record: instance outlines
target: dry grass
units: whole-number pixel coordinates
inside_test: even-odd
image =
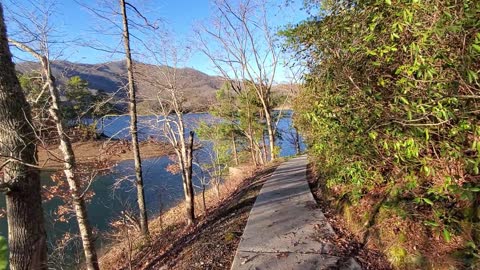
[[[123,233],[124,237],[119,239],[110,246],[100,257],[101,269],[116,269],[129,268],[129,264],[133,262],[135,269],[142,268],[146,266],[145,264],[168,251],[174,250],[176,245],[182,244],[187,245],[190,240],[186,240],[182,243],[179,239],[188,238],[187,236],[196,230],[203,230],[207,225],[208,214],[214,212],[219,208],[234,194],[241,188],[243,183],[248,179],[253,177],[260,170],[248,165],[241,166],[241,173],[227,179],[220,187],[220,193],[218,197],[214,189],[210,189],[206,191],[205,197],[207,213],[204,210],[202,195],[201,193],[195,196],[195,206],[197,218],[197,224],[187,228],[185,220],[184,205],[180,204],[172,208],[150,221],[149,225],[151,236],[151,240],[149,244],[146,240],[142,240],[138,232],[131,233],[127,236]],[[278,163],[269,165],[270,168]]]

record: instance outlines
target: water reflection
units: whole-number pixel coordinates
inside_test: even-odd
[[[112,190],[112,185],[121,179],[133,177],[133,161],[129,160],[121,162],[115,166],[112,172],[107,175],[97,177],[91,187],[95,194],[88,206],[88,213],[92,225],[101,232],[107,230],[111,221],[119,216],[120,211],[124,209],[125,205],[136,206],[136,193],[132,186],[126,183],[121,185],[116,190]],[[183,198],[183,189],[180,175],[173,175],[164,170],[171,162],[168,157],[143,159],[143,169],[146,203],[150,218],[159,213],[160,209],[166,210],[180,202]],[[51,242],[60,237],[66,232],[76,232],[77,225],[74,217],[68,223],[54,222],[54,212],[61,202],[58,198],[44,203],[48,236]],[[129,116],[108,117],[103,121],[98,123],[98,128],[102,130],[105,135],[116,138],[129,138],[128,128],[129,122]],[[296,151],[295,147],[286,137],[292,130],[291,111],[287,113],[279,122],[277,128],[281,138],[276,142],[281,149],[280,156],[293,156]],[[163,136],[158,128],[159,119],[153,116],[141,116],[139,123],[139,139],[144,140],[150,137],[162,140]],[[205,112],[200,114],[185,114],[185,123],[189,129],[194,129],[200,121],[220,121]],[[7,226],[5,218],[0,218],[0,235],[7,237]],[[51,172],[41,172],[42,185],[51,185],[50,176]],[[211,144],[203,141],[202,145],[204,151],[209,151]],[[0,194],[0,207],[5,207],[5,198]],[[205,160],[209,155],[205,152],[202,156],[199,158]],[[194,184],[199,187],[199,179],[195,177]]]

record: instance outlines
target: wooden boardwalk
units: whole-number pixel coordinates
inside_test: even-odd
[[[362,269],[353,259],[346,260],[335,255],[335,245],[328,240],[335,234],[326,220],[321,210],[317,208],[317,204],[310,190],[306,177],[306,171],[307,159],[305,155],[288,161],[279,166],[270,178],[265,183],[261,190],[251,211],[248,221],[237,250],[231,269],[233,270],[254,269]]]

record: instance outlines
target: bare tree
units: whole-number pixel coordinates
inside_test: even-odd
[[[95,6],[85,4],[84,1],[74,0],[80,5],[85,8],[97,18],[101,22],[96,24],[93,30],[98,35],[104,35],[109,37],[116,36],[121,36],[118,46],[113,46],[94,39],[82,42],[82,46],[101,52],[108,53],[112,56],[118,54],[122,54],[125,58],[127,70],[127,82],[121,90],[127,89],[128,97],[128,107],[130,119],[130,132],[135,174],[134,184],[137,190],[137,203],[139,210],[139,221],[142,235],[148,238],[149,234],[147,209],[145,199],[144,185],[143,181],[142,162],[140,152],[138,133],[137,100],[137,84],[135,72],[136,66],[133,57],[135,50],[132,50],[132,44],[135,42],[143,43],[141,38],[142,32],[157,28],[158,21],[150,22],[133,4],[134,0],[119,0],[118,5],[114,2],[106,0],[97,0]],[[124,51],[119,50],[123,42]],[[129,16],[129,11],[133,13],[134,16]],[[136,32],[133,33],[132,28]]]
[[[268,23],[265,1],[240,0],[235,6],[226,0],[216,0],[213,5],[217,11],[212,23],[207,26],[202,26],[197,32],[197,39],[199,43],[199,48],[211,61],[219,72],[232,83],[233,87],[238,91],[244,91],[247,83],[254,87],[256,94],[262,105],[269,139],[270,158],[274,160],[276,155],[275,146],[275,124],[273,118],[273,108],[271,91],[277,71],[279,55],[279,49],[275,44],[274,35]]]
[[[168,34],[152,31],[153,38],[146,48],[145,56],[149,57],[150,61],[155,63],[155,70],[152,75],[139,71],[142,80],[149,84],[156,89],[157,93],[156,98],[158,102],[158,109],[151,112],[157,115],[158,122],[156,124],[175,151],[177,167],[182,176],[185,200],[186,216],[188,225],[192,225],[195,221],[194,192],[192,179],[194,131],[187,132],[184,116],[185,111],[184,104],[186,100],[185,93],[186,81],[179,78],[178,69],[179,62],[188,55],[188,51],[180,55],[179,50],[172,37],[168,37]],[[182,80],[184,84],[180,83]]]
[[[179,109],[174,109],[174,115],[169,115],[168,110],[169,112],[168,106],[161,105],[161,124],[163,132],[165,136],[173,147],[176,155],[178,168],[182,176],[182,180],[185,199],[185,205],[187,224],[190,225],[194,224],[195,220],[195,209],[193,181],[192,182],[193,174],[193,158],[194,136],[194,132],[190,130],[187,140],[186,135],[185,124],[183,116],[183,111]],[[176,96],[173,92],[175,91],[167,88],[166,91],[170,91],[173,103],[176,103]],[[163,103],[166,101],[159,97],[159,103]]]
[[[39,171],[36,165],[37,155],[34,131],[31,124],[31,110],[16,76],[14,65],[12,61],[7,39],[6,27],[4,21],[3,8],[0,3],[0,127],[0,151],[5,160],[0,169],[3,169],[3,179],[0,179],[0,190],[6,193],[7,216],[9,236],[8,240],[10,251],[10,269],[47,269],[47,257],[46,236],[41,198],[41,191]]]
[[[51,27],[49,19],[54,9],[53,5],[35,6],[32,14],[28,14],[26,10],[22,11],[24,16],[20,17],[15,16],[14,21],[22,31],[22,38],[29,38],[29,42],[21,42],[14,39],[9,39],[10,43],[19,49],[30,54],[40,62],[42,69],[42,78],[44,82],[44,88],[50,95],[50,105],[49,112],[55,124],[60,143],[59,147],[63,155],[64,173],[70,189],[70,193],[77,220],[83,247],[87,269],[99,269],[97,257],[91,227],[88,218],[84,196],[87,190],[82,190],[82,186],[77,173],[77,165],[74,153],[70,139],[67,135],[60,105],[60,95],[55,78],[52,73],[50,65],[50,32]],[[21,19],[27,20],[29,22],[22,22]],[[34,29],[28,27],[33,25]],[[37,20],[39,16],[42,20]]]
[[[302,81],[302,74],[306,73],[303,66],[296,63],[292,61],[291,63],[285,63],[286,70],[285,73],[288,83],[282,86],[282,87],[286,88],[285,91],[289,97],[295,97],[299,94],[300,88]],[[291,125],[287,129],[282,131],[284,139],[294,146],[297,155],[301,154],[301,150],[302,140],[300,135],[298,131],[294,125],[293,119],[295,112],[292,111],[290,118],[292,119]],[[290,58],[294,60],[294,57]],[[286,101],[289,99],[287,97]]]
[[[255,92],[248,83],[243,84],[244,89],[237,92],[233,86],[236,82],[225,82],[221,89],[217,91],[217,103],[211,108],[211,112],[215,115],[221,118],[229,124],[230,134],[224,134],[232,140],[232,152],[237,152],[237,139],[245,138],[248,143],[248,148],[254,166],[265,163],[266,156],[262,155],[260,142],[264,140],[263,131],[264,125],[260,124],[263,110],[262,106],[258,104],[258,99]],[[236,138],[237,134],[240,137]]]
[[[139,146],[137,122],[136,95],[135,82],[133,68],[133,64],[130,47],[130,39],[129,26],[126,5],[132,6],[123,0],[119,0],[121,9],[123,25],[123,38],[125,50],[127,68],[128,78],[129,109],[130,121],[130,132],[132,143],[133,156],[134,156],[136,185],[137,189],[137,199],[140,215],[140,221],[141,231],[144,236],[149,236],[147,211],[145,203],[145,197],[142,173],[142,165]]]

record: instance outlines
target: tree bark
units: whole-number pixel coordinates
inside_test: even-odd
[[[175,110],[177,118],[178,134],[178,144],[176,150],[177,156],[179,159],[179,165],[181,170],[183,187],[184,190],[187,225],[193,225],[195,221],[195,213],[194,192],[192,178],[193,166],[192,168],[193,158],[193,146],[194,132],[190,131],[189,143],[188,146],[185,137],[185,125],[183,119],[183,115],[178,106],[175,106]],[[173,99],[176,104],[177,100],[173,92]]]
[[[267,146],[265,138],[265,133],[266,132],[262,131],[262,140],[263,144],[262,151],[263,149],[262,153],[265,161],[269,160],[268,159],[268,153]]]
[[[216,176],[216,178],[214,184],[215,191],[217,199],[220,199],[220,183],[221,179],[220,181],[219,176]]]
[[[120,0],[120,4],[122,12],[123,24],[123,36],[126,58],[128,77],[129,108],[130,120],[130,131],[134,158],[137,195],[137,202],[140,214],[139,220],[140,220],[141,231],[143,236],[149,236],[147,211],[146,208],[144,188],[143,183],[142,168],[138,137],[137,119],[136,98],[136,93],[133,69],[132,57],[131,57],[129,28],[125,0]]]
[[[207,216],[206,198],[205,195],[206,189],[206,185],[204,184],[202,184],[202,195],[203,205],[205,216]]]
[[[269,106],[264,105],[265,116],[267,127],[268,134],[269,138],[270,156],[270,160],[274,160],[276,159],[275,148],[275,139],[274,128],[272,122],[271,112],[268,107]]]
[[[184,187],[186,187],[186,192],[188,196],[186,198],[186,207],[188,224],[191,225],[195,222],[195,218],[194,197],[194,193],[192,177],[193,173],[193,168],[192,164],[193,160],[193,154],[194,132],[190,130],[189,137],[189,143],[187,151],[186,150],[185,182]]]
[[[42,65],[46,79],[51,98],[51,106],[49,110],[51,115],[54,120],[59,137],[60,143],[59,147],[64,157],[64,173],[68,182],[72,199],[72,203],[74,207],[84,251],[86,267],[90,270],[95,270],[99,269],[98,261],[93,239],[91,227],[88,218],[85,201],[84,201],[78,177],[76,173],[76,162],[74,153],[71,142],[65,131],[62,115],[59,105],[60,101],[60,96],[56,84],[55,79],[52,74],[49,63],[48,58],[44,56],[42,59]]]
[[[72,203],[74,207],[83,247],[85,258],[85,263],[88,270],[95,270],[99,269],[97,256],[95,248],[90,224],[88,218],[85,202],[83,198],[78,177],[76,174],[76,161],[71,142],[68,136],[66,135],[61,111],[59,106],[60,102],[60,95],[53,75],[51,71],[50,64],[47,51],[42,55],[26,45],[14,40],[9,39],[10,43],[31,54],[41,62],[43,75],[47,87],[51,98],[51,105],[49,112],[55,123],[60,142],[59,148],[63,154],[64,160],[64,171],[70,190],[70,194],[72,197]]]
[[[300,155],[301,151],[300,142],[300,137],[298,132],[295,128],[295,142],[296,154],[299,155]]]
[[[254,145],[253,140],[252,138],[248,137],[250,152],[251,158],[254,164],[254,167],[257,167],[258,165],[256,154],[256,150]]]
[[[254,136],[252,128],[252,120],[250,108],[250,104],[247,104],[247,138],[249,142],[250,150],[251,157],[255,167],[259,165],[258,164],[256,154],[256,150],[254,144]]]
[[[17,159],[7,163],[4,168],[4,177],[0,184],[5,186],[6,191],[6,206],[8,226],[8,236],[10,269],[14,270],[21,269],[47,269],[47,251],[43,212],[41,201],[41,188],[38,168],[29,165],[35,165],[37,160],[34,131],[31,125],[31,110],[17,79],[8,44],[6,29],[3,16],[3,9],[0,3],[0,127],[0,150],[2,155]]]
[[[256,150],[255,149],[256,153],[256,154],[259,160],[259,163],[262,165],[266,164],[267,161],[265,160],[263,155],[262,153],[262,149],[261,149],[259,144],[258,142],[254,142],[254,146]]]
[[[232,131],[232,150],[234,157],[236,167],[237,166],[239,165],[239,161],[238,158],[236,144],[235,135]]]

